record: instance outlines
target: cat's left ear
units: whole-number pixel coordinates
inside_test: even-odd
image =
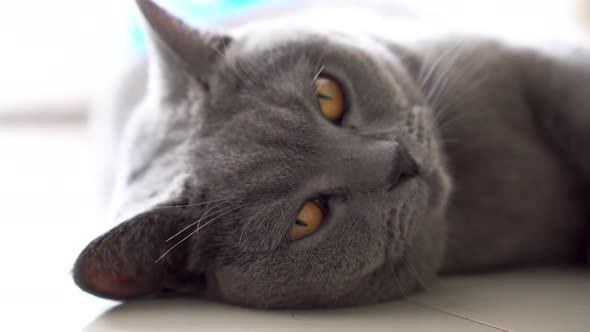
[[[162,92],[174,92],[187,86],[187,73],[203,88],[207,89],[207,80],[219,62],[223,60],[227,48],[231,42],[231,37],[210,33],[205,33],[191,27],[187,24],[169,13],[151,0],[136,0],[138,6],[144,19],[144,29],[147,36],[150,61],[150,84],[156,84],[159,89],[170,90]]]

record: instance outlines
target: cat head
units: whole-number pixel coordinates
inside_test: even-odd
[[[230,36],[201,33],[176,19],[148,0],[139,0],[151,41],[149,94],[130,120],[125,131],[115,201],[121,224],[89,244],[77,260],[74,271],[76,283],[86,291],[109,298],[123,299],[170,294],[190,294],[247,306],[277,308],[342,306],[377,302],[400,297],[416,289],[433,277],[442,261],[445,224],[442,218],[450,186],[440,149],[435,122],[415,79],[421,58],[397,46],[367,37],[308,31],[271,30],[255,26]]]

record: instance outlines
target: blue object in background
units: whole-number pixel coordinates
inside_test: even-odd
[[[207,23],[224,18],[230,17],[245,11],[251,10],[262,5],[273,3],[283,2],[287,0],[156,0],[157,3],[176,16],[187,22],[196,26],[201,25],[207,26]],[[137,15],[132,15],[131,37],[132,49],[135,52],[145,52],[145,39]]]

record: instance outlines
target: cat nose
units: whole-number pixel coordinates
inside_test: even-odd
[[[405,181],[419,175],[419,166],[406,147],[394,140],[365,140],[341,146],[336,153],[331,156],[331,172],[332,184],[346,187],[355,191],[368,191],[378,189],[391,191]]]
[[[390,184],[389,188],[386,190],[390,191],[405,181],[410,179],[419,175],[419,167],[416,161],[411,155],[405,146],[400,144],[398,145],[393,164],[391,168],[391,173],[388,180]]]

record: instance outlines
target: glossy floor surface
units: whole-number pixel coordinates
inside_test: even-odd
[[[550,271],[546,270],[509,273],[472,277],[451,278],[443,280],[430,292],[412,297],[404,301],[366,307],[323,311],[289,311],[271,312],[257,311],[197,301],[183,300],[172,300],[131,303],[117,306],[104,313],[86,327],[85,332],[130,331],[303,331],[450,331],[529,331],[533,332],[552,331],[588,331],[590,326],[590,271]]]

